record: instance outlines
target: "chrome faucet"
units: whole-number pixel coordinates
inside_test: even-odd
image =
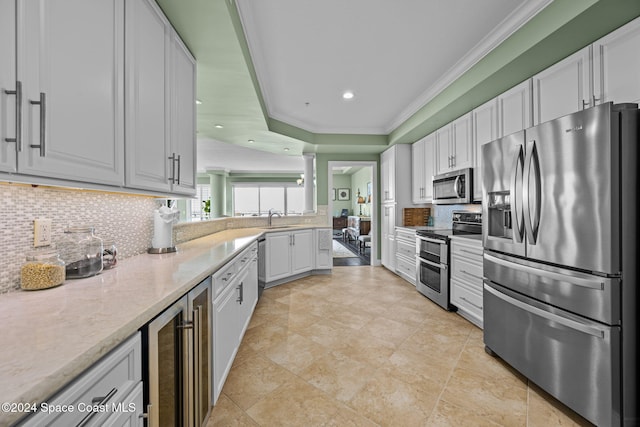
[[[272,225],[272,218],[275,214],[276,215],[281,218],[281,214],[276,211],[272,208],[268,210],[268,226],[271,227]]]

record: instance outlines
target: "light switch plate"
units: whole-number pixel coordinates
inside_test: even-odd
[[[34,247],[47,246],[51,244],[51,231],[52,223],[51,219],[34,219]]]

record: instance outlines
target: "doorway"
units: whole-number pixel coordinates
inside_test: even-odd
[[[333,225],[334,266],[367,265],[379,265],[378,252],[377,202],[376,198],[378,185],[377,178],[377,161],[328,161],[328,207],[329,223]]]

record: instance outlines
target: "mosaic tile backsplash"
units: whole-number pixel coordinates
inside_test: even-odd
[[[146,196],[88,191],[83,191],[41,186],[37,187],[20,184],[0,183],[0,294],[20,290],[20,269],[24,262],[26,253],[33,251],[33,220],[40,218],[52,219],[52,240],[54,244],[63,236],[65,228],[69,225],[93,225],[97,236],[114,239],[118,250],[118,258],[123,259],[146,252],[151,245],[153,234],[153,212],[166,201]],[[267,218],[225,218],[201,222],[177,224],[174,228],[174,245],[213,233],[233,228],[254,227],[265,227]],[[319,206],[317,214],[297,217],[274,218],[274,224],[294,224],[327,225],[326,206]]]
[[[21,266],[24,262],[26,253],[33,250],[33,220],[39,218],[52,219],[52,242],[59,241],[68,224],[83,224],[95,226],[95,235],[115,240],[118,250],[118,257],[122,259],[146,252],[150,244],[153,233],[153,211],[159,207],[162,201],[151,197],[100,192],[71,190],[48,187],[34,187],[18,184],[0,184],[0,294],[19,289],[20,278],[19,274]]]

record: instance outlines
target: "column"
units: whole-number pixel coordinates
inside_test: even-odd
[[[226,178],[228,174],[224,171],[206,171],[210,177],[211,205],[210,218],[218,218],[225,215],[226,197]]]
[[[303,153],[304,163],[304,213],[314,213],[314,187],[315,175],[314,166],[315,154],[309,153]]]

